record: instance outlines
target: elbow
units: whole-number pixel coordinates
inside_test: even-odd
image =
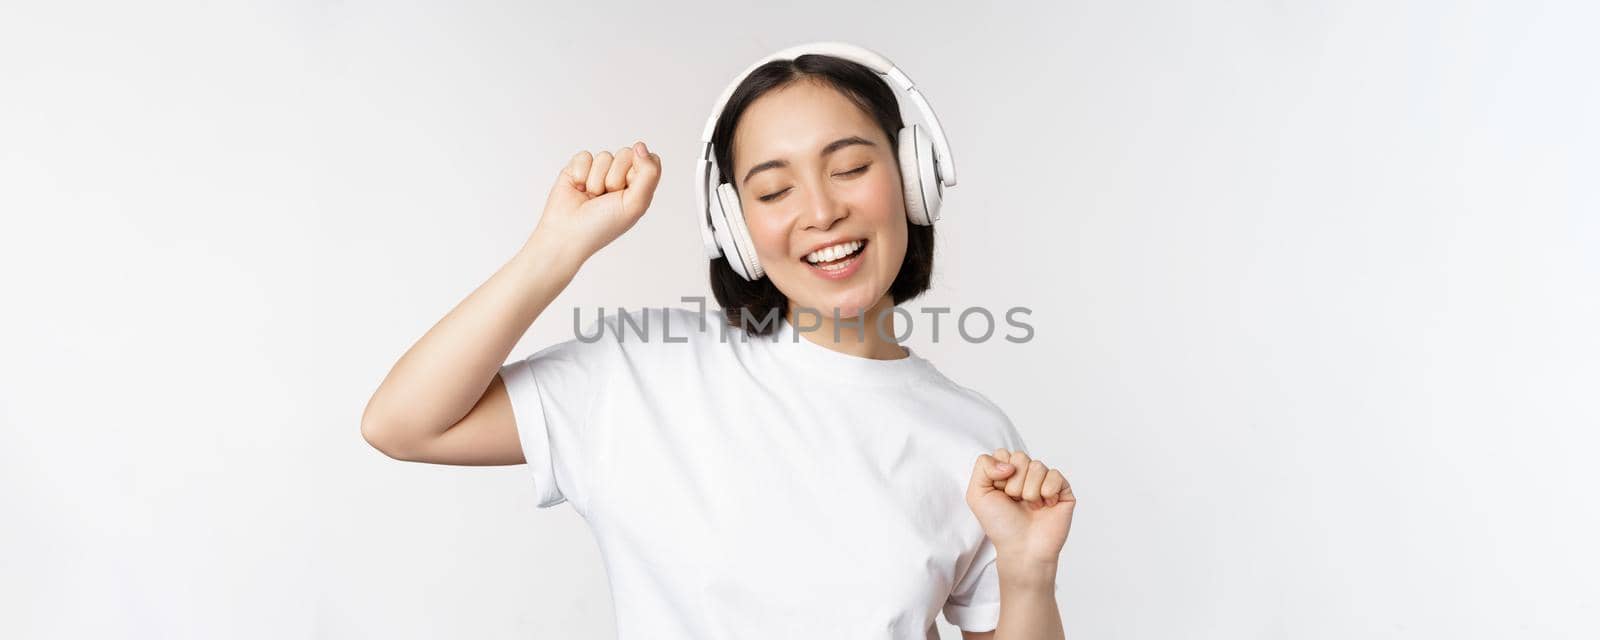
[[[385,427],[378,421],[363,416],[360,426],[360,432],[363,439],[368,445],[392,459],[404,461],[409,460],[398,440],[393,434],[393,430]]]

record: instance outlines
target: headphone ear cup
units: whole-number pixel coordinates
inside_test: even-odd
[[[716,238],[716,233],[710,221],[703,221],[699,226],[700,228],[705,254],[708,260],[723,256],[723,254]],[[714,220],[715,216],[708,215],[707,217]]]
[[[711,258],[724,257],[731,268],[741,277],[748,278],[744,271],[744,264],[732,250],[733,242],[728,232],[720,190],[712,187],[708,193],[708,201],[707,214],[710,220],[709,226],[713,241],[717,249],[717,254]]]
[[[731,241],[732,247],[724,246],[724,254],[739,275],[750,282],[764,277],[764,271],[755,253],[754,243],[749,234],[737,193],[731,184],[723,183],[718,185],[716,199],[718,204],[717,211],[721,215],[726,237]]]
[[[898,153],[908,220],[913,224],[925,226],[931,225],[939,219],[939,210],[942,203],[942,192],[934,164],[934,153],[931,139],[916,124],[901,129],[898,138]]]

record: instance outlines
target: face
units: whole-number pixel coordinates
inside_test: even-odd
[[[895,154],[886,135],[873,118],[837,90],[819,83],[803,80],[762,95],[743,112],[732,141],[733,178],[759,261],[777,288],[789,299],[791,308],[814,308],[823,316],[855,317],[884,298],[898,273],[906,252],[908,224]]]

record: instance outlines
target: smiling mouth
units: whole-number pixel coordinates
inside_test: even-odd
[[[847,252],[830,252],[820,257],[826,259],[813,259],[812,254],[802,258],[802,262],[810,266],[825,269],[836,269],[842,266],[863,252],[868,243],[865,239],[853,241],[855,247]]]

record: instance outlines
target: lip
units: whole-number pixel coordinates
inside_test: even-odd
[[[831,271],[806,263],[807,269],[814,274],[824,279],[831,280],[842,280],[848,278],[858,271],[868,254],[863,246],[863,249],[844,263],[844,267]]]
[[[861,237],[845,237],[820,243],[808,249],[800,254],[800,258],[803,262],[805,257],[821,249],[838,244],[854,241],[860,241],[865,242],[867,238]]]

